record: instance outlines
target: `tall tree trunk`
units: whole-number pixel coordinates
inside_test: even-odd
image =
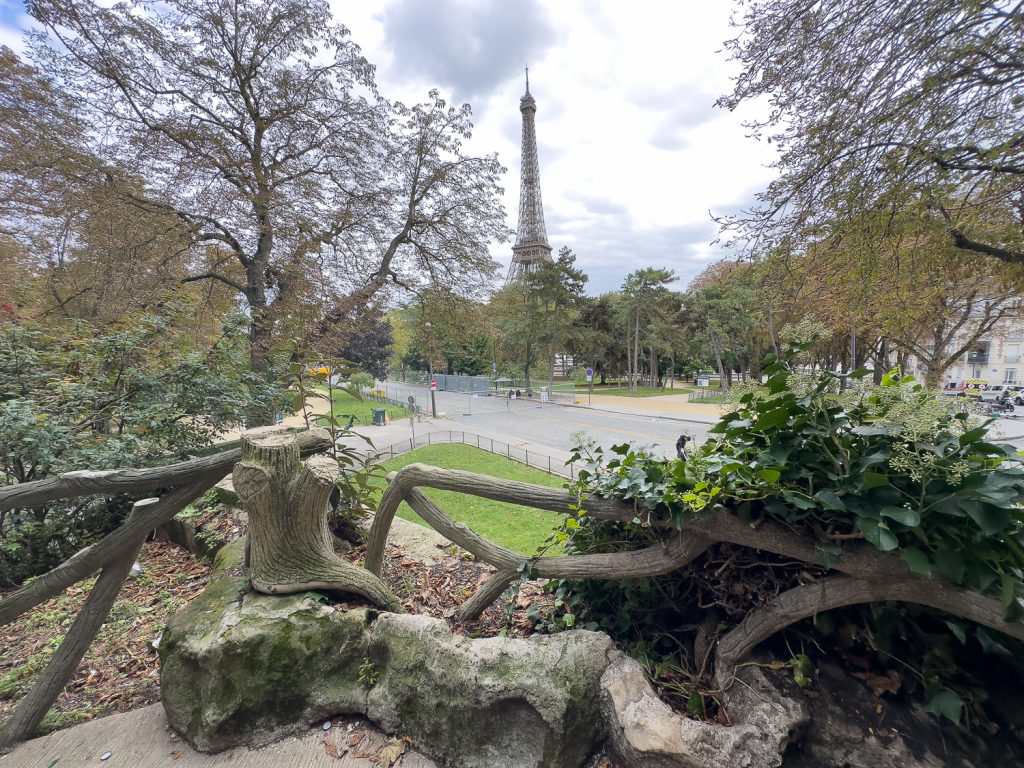
[[[652,388],[658,386],[659,370],[659,366],[658,359],[654,345],[651,345],[650,350],[651,357],[650,366],[650,376],[651,380],[650,385]]]
[[[873,381],[876,385],[881,384],[882,378],[889,368],[889,343],[888,338],[883,336],[880,341],[878,358],[875,363],[873,377]]]
[[[636,311],[634,331],[633,352],[634,350],[633,375],[630,384],[630,391],[634,393],[637,391],[637,386],[640,368],[640,343],[639,339],[640,321],[640,311],[638,306]]]
[[[924,383],[926,387],[936,389],[942,387],[944,375],[948,367],[943,367],[928,365],[928,369],[924,377]]]
[[[767,316],[767,325],[769,336],[773,351],[776,357],[780,357],[780,353],[777,339],[774,328],[773,311],[770,305],[769,306]]]
[[[906,350],[901,349],[897,355],[897,367],[901,373],[905,372],[908,365],[910,353]]]
[[[627,384],[632,391],[632,377],[633,369],[632,334],[627,327],[626,340],[626,344],[627,376]]]
[[[729,395],[729,383],[723,363],[722,358],[722,349],[717,335],[712,329],[709,334],[719,376],[720,380],[720,386],[725,396]]]

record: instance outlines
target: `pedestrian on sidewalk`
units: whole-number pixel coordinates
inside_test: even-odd
[[[689,438],[685,433],[680,435],[676,442],[677,459],[684,460],[687,458],[686,452],[686,445],[689,440]]]

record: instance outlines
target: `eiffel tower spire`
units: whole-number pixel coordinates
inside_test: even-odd
[[[513,256],[506,282],[506,286],[519,280],[527,273],[534,271],[541,260],[550,260],[552,249],[547,239],[541,194],[535,127],[536,102],[529,91],[528,66],[526,72],[526,92],[519,102],[522,119],[521,182],[517,238],[513,251]]]

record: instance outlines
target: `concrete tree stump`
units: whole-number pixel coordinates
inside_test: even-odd
[[[327,522],[329,497],[340,471],[336,461],[326,456],[312,456],[300,467],[300,448],[293,430],[279,427],[264,427],[247,431],[241,437],[242,460],[234,468],[232,477],[235,488],[249,517],[249,564],[251,583],[256,591],[268,594],[287,594],[313,590],[333,591],[358,595],[387,610],[402,612],[401,603],[378,577],[336,555]]]

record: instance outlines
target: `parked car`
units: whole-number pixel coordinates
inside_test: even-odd
[[[991,402],[998,400],[1007,389],[1007,385],[1001,384],[990,384],[981,389],[979,397],[982,401]]]
[[[960,394],[964,386],[963,380],[959,382],[955,381],[949,381],[942,387],[942,394],[950,396],[955,396]]]

